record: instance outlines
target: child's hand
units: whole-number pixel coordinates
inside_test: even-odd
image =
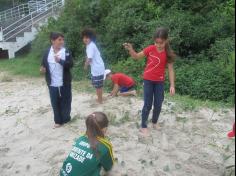
[[[130,51],[130,50],[134,49],[133,48],[132,44],[128,43],[124,43],[123,45],[125,49]]]
[[[58,64],[60,61],[62,59],[57,56],[55,56],[55,60]]]
[[[175,87],[171,86],[170,89],[170,95],[173,96],[175,95]]]
[[[85,62],[84,66],[84,70],[87,71],[88,70],[88,66]]]
[[[40,68],[40,72],[41,74],[45,74],[46,72],[46,68],[42,66]]]

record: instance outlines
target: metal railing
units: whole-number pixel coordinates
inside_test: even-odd
[[[0,23],[3,23],[8,21],[12,21],[20,18],[35,11],[40,9],[41,8],[45,5],[53,1],[54,0],[31,0],[27,3],[23,4],[20,5],[7,10],[0,12]]]
[[[29,29],[40,21],[44,19],[49,16],[53,15],[55,13],[64,5],[64,1],[62,0],[52,0],[51,2],[36,8],[35,10],[30,12],[29,14],[24,16],[10,25],[9,25],[6,27],[0,27],[0,42],[3,41],[7,41],[10,39],[14,38],[21,33]]]
[[[30,13],[29,10],[29,6],[27,2],[26,4],[22,4],[13,8],[0,12],[0,21],[1,23],[4,22],[11,20],[13,20],[23,16]]]

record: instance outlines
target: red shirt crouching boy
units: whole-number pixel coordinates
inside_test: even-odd
[[[111,91],[111,96],[118,96],[116,95],[123,96],[136,96],[137,94],[136,95],[135,85],[135,81],[130,77],[122,73],[118,73],[112,74],[111,70],[105,70],[105,75],[104,79],[110,79],[113,83],[114,86],[112,92]]]

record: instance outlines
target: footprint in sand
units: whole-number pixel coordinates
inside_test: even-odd
[[[12,116],[13,116],[19,113],[20,111],[21,110],[17,107],[8,106],[6,110],[5,111],[5,115]]]
[[[48,107],[41,107],[36,110],[36,111],[38,114],[42,114],[42,115],[47,113],[51,110],[50,107],[46,106]]]
[[[138,137],[138,142],[143,144],[150,145],[148,144],[153,144],[154,143],[152,135],[146,136],[141,135],[143,134],[139,134]]]
[[[2,169],[7,169],[8,170],[12,168],[14,164],[14,162],[10,162],[12,163],[5,163],[2,165]]]
[[[4,148],[6,147],[2,148],[0,146],[0,154],[1,156],[9,152],[10,150],[10,148]]]
[[[55,152],[54,152],[51,157],[50,157],[48,161],[51,163],[49,164],[55,165],[62,162],[61,161],[62,156],[64,156],[66,152],[64,151],[66,150],[59,150]]]

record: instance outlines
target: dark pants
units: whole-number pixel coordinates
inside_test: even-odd
[[[53,110],[54,114],[54,118],[55,124],[59,124],[61,125],[70,121],[71,119],[70,113],[71,113],[72,94],[71,85],[65,85],[61,87],[53,87],[49,86],[49,91],[50,95],[51,103]]]
[[[144,106],[142,112],[142,125],[141,123],[142,128],[147,128],[148,118],[153,105],[154,104],[153,115],[152,119],[152,123],[155,124],[157,123],[161,112],[162,106],[162,104],[164,100],[164,82],[158,82],[146,80],[144,80]],[[154,100],[154,103],[153,102]]]

